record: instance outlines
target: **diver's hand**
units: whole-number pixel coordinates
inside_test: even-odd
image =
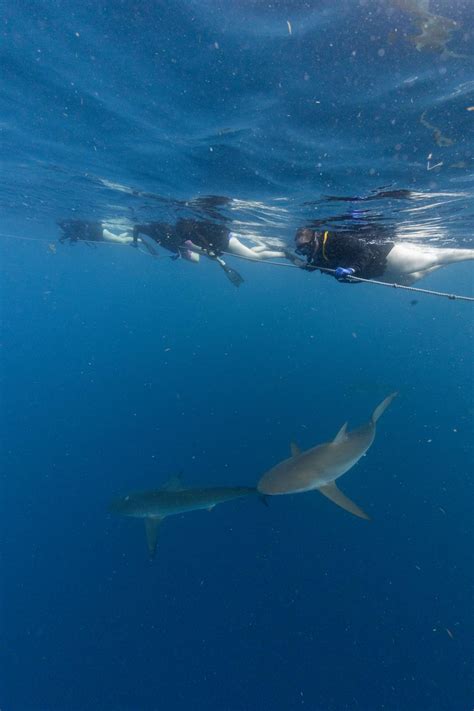
[[[305,268],[307,265],[307,261],[305,261],[299,258],[295,253],[288,249],[284,249],[285,260],[286,259],[291,262],[294,266],[296,266],[300,268]]]
[[[355,269],[351,268],[347,268],[339,267],[335,270],[335,278],[339,281],[347,281],[349,276],[351,276],[355,273]]]

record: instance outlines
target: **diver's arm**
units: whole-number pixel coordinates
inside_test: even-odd
[[[360,240],[355,240],[348,236],[344,241],[344,245],[340,244],[342,248],[339,255],[334,257],[338,264],[335,276],[338,279],[345,278],[352,275],[357,276],[365,271],[372,258],[372,254],[369,245]],[[344,272],[348,270],[352,272],[349,274]]]

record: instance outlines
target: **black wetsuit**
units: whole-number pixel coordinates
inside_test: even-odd
[[[133,235],[135,244],[140,234],[147,236],[161,246],[178,255],[179,255],[182,243],[175,230],[175,228],[172,224],[157,222],[150,222],[152,223],[147,223],[135,225],[133,229]]]
[[[380,235],[367,234],[363,236],[348,233],[327,231],[321,234],[317,251],[309,258],[305,268],[311,270],[321,267],[334,270],[339,267],[355,269],[354,275],[367,279],[376,278],[382,275],[386,268],[386,259],[395,242],[380,238]]]
[[[71,242],[83,241],[90,242],[97,242],[103,240],[103,225],[99,222],[91,222],[80,220],[63,220],[57,223],[63,232],[59,239],[62,243],[67,240]]]
[[[135,225],[134,230],[134,238],[137,239],[140,234],[146,235],[163,247],[177,254],[181,253],[179,249],[185,248],[185,242],[189,240],[204,251],[215,256],[223,254],[228,248],[230,233],[225,226],[209,221],[200,221],[192,219],[179,219],[175,225],[157,222]]]

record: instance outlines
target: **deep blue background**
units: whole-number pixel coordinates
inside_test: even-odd
[[[2,711],[204,709],[235,711],[262,709],[461,711],[472,708],[472,316],[470,304],[425,297],[412,307],[412,295],[368,286],[348,287],[322,276],[259,264],[235,263],[247,281],[234,290],[214,264],[155,261],[126,247],[48,249],[60,217],[149,219],[179,215],[185,201],[213,192],[246,202],[232,209],[245,228],[291,240],[292,230],[303,219],[347,211],[347,204],[325,203],[324,194],[365,195],[383,184],[418,190],[416,202],[377,202],[370,210],[440,240],[469,240],[472,230],[472,99],[471,62],[436,52],[417,52],[407,36],[417,33],[411,18],[392,3],[252,3],[23,3],[9,6],[5,19],[5,93],[1,102],[5,165],[0,196],[5,214],[1,243],[2,373],[1,528],[1,701]],[[154,488],[181,469],[188,484],[254,484],[264,471],[288,454],[291,439],[305,448],[333,437],[346,419],[357,425],[394,388],[401,394],[383,417],[372,451],[342,481],[342,488],[374,518],[370,524],[350,516],[316,493],[272,499],[269,510],[250,499],[165,521],[156,560],[148,561],[142,523],[107,515],[109,499],[130,489]],[[448,46],[459,54],[472,54],[472,6],[438,2],[432,8],[464,23]],[[426,287],[472,294],[472,266],[460,264],[431,276]],[[454,143],[441,148],[418,118],[424,110]],[[426,171],[429,152],[443,167]],[[388,41],[395,27],[405,36]]]

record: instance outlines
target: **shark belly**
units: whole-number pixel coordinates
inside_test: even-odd
[[[348,435],[340,442],[332,442],[319,445],[308,451],[283,461],[264,474],[258,484],[258,489],[261,493],[271,495],[280,495],[294,493],[301,493],[314,490],[333,482],[352,468],[367,451],[374,440],[374,428],[370,426],[365,426]]]

